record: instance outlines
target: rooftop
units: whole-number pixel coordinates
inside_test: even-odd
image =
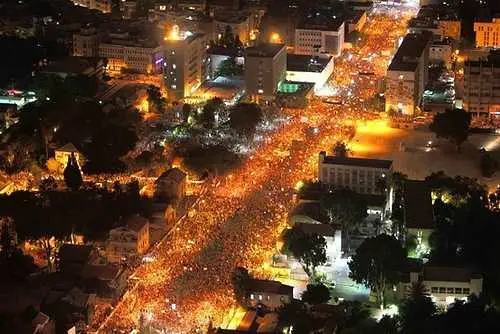
[[[97,279],[101,280],[108,281],[115,279],[123,269],[120,266],[115,264],[107,264],[105,265],[86,265],[83,270],[82,275],[83,278],[92,279]]]
[[[171,179],[177,182],[179,182],[186,178],[187,174],[180,169],[176,167],[169,169],[160,175],[156,181],[166,179]]]
[[[149,220],[137,214],[128,218],[126,222],[126,226],[130,229],[136,232],[139,232],[143,227],[149,223]]]
[[[432,229],[434,228],[433,213],[432,201],[430,188],[426,185],[425,181],[409,180],[404,181],[404,215],[407,228],[415,228]]]
[[[335,235],[336,229],[330,224],[321,224],[301,223],[297,223],[296,226],[306,234],[313,235],[317,235],[325,237],[334,237]]]
[[[326,210],[324,210],[319,202],[303,202],[298,204],[296,208],[293,211],[291,215],[295,216],[298,215],[309,217],[319,222],[324,223],[328,223],[329,219]]]
[[[95,68],[99,66],[100,58],[82,57],[74,57],[70,56],[58,61],[51,62],[48,66],[43,69],[43,72],[52,73],[63,73],[78,74],[82,74],[90,68]]]
[[[293,287],[291,286],[285,285],[278,281],[253,279],[249,283],[249,292],[260,292],[271,293],[275,294],[288,295],[293,296]]]
[[[318,12],[312,13],[302,18],[297,27],[297,29],[315,30],[330,31],[339,31],[343,25],[344,21],[340,13],[338,17],[336,16],[324,15]]]
[[[428,32],[424,32],[416,34],[407,34],[404,39],[398,50],[394,56],[392,61],[388,68],[388,71],[415,71],[418,65],[418,61],[423,53],[426,47],[432,38],[432,33]]]
[[[439,281],[462,282],[470,282],[471,279],[476,278],[482,278],[482,275],[474,273],[471,268],[465,267],[452,267],[432,266],[428,265],[424,266],[423,275],[423,281]]]
[[[346,157],[328,156],[323,151],[324,155],[323,163],[328,164],[340,165],[353,166],[373,168],[390,169],[392,165],[392,160],[372,159],[364,158]]]
[[[65,152],[74,153],[78,152],[77,148],[70,142],[71,143],[68,143],[59,148],[56,149],[56,151]]]
[[[63,244],[59,250],[59,258],[63,261],[78,262],[83,263],[87,262],[94,248],[92,246],[86,245]]]
[[[322,72],[331,60],[332,58],[331,56],[327,57],[316,57],[308,55],[287,54],[287,71],[306,72]]]
[[[277,55],[281,50],[285,48],[284,44],[262,43],[261,43],[257,45],[252,47],[246,48],[245,51],[247,57],[273,57]]]

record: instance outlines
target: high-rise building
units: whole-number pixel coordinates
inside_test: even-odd
[[[490,60],[466,61],[464,68],[464,94],[463,101],[464,109],[470,112],[481,113],[500,113],[500,59],[495,59],[489,56]]]
[[[475,22],[474,25],[475,39],[476,47],[483,47],[500,48],[500,18],[493,18],[492,22]]]
[[[257,101],[261,99],[268,100],[272,99],[278,90],[280,83],[285,82],[286,72],[286,48],[284,44],[261,43],[253,47],[250,47],[245,50],[245,79],[246,91],[252,98]]]
[[[205,67],[207,44],[206,35],[198,33],[192,34],[179,33],[174,36],[165,40],[164,49],[165,58],[164,77],[165,85],[169,98],[176,100],[192,95],[205,79]]]
[[[388,68],[386,79],[386,89],[385,96],[386,100],[385,109],[388,112],[411,116],[415,114],[420,103],[428,78],[429,47],[432,41],[432,33],[428,32],[423,32],[418,34],[409,34],[405,36],[392,61]]]

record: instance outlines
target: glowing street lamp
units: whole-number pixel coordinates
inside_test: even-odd
[[[270,42],[273,43],[281,43],[281,36],[277,33],[275,32],[271,34],[270,38]]]

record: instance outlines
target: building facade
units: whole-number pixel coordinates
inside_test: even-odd
[[[476,113],[500,113],[500,60],[491,59],[487,61],[466,61],[464,67],[464,90],[463,105],[465,110]]]
[[[305,82],[314,84],[314,89],[318,90],[322,88],[332,74],[334,69],[334,58],[331,56],[313,56],[289,54],[287,57],[287,65],[286,80],[293,82]]]
[[[500,18],[493,18],[491,22],[474,22],[475,41],[476,47],[480,48],[484,47],[493,48],[500,48]]]
[[[76,5],[88,8],[89,9],[97,10],[103,13],[109,13],[111,12],[112,2],[111,0],[72,0],[72,2]]]
[[[123,261],[145,253],[149,248],[150,244],[149,227],[149,221],[138,215],[136,215],[129,218],[124,226],[113,229],[109,232],[109,236],[106,247],[106,256],[109,262],[115,263]]]
[[[416,34],[410,34],[406,35],[392,60],[388,68],[386,78],[386,90],[385,95],[386,101],[385,108],[386,112],[412,116],[416,114],[418,110],[428,78],[429,49],[432,39],[432,34],[427,32]]]
[[[388,160],[372,159],[345,157],[328,156],[324,151],[319,153],[318,168],[318,179],[323,183],[339,187],[345,187],[362,194],[380,194],[381,192],[376,186],[378,179],[387,178],[392,169],[392,161]]]
[[[256,307],[259,303],[273,310],[291,302],[293,298],[293,287],[291,286],[285,285],[278,281],[253,279],[249,282],[247,304],[252,307]]]
[[[160,45],[153,42],[131,41],[127,36],[122,36],[125,38],[117,39],[113,39],[99,44],[98,53],[99,57],[108,58],[107,69],[110,74],[119,74],[123,71],[126,70],[143,74],[149,74],[158,73],[162,70],[164,61],[163,56],[163,51]]]
[[[328,24],[312,24],[306,23],[299,25],[295,32],[295,54],[309,55],[326,54],[336,57],[341,54],[344,42],[345,32],[344,22],[339,20],[335,20]]]
[[[79,33],[73,34],[73,56],[86,57],[97,57],[99,52],[99,41],[98,36],[95,29],[91,28],[86,29],[82,29]]]
[[[206,36],[203,34],[193,34],[183,35],[181,34],[180,38],[174,39],[166,39],[164,46],[165,61],[164,76],[164,80],[169,98],[176,100],[192,95],[205,79],[205,67],[207,44]]]
[[[269,100],[273,98],[277,92],[280,84],[285,81],[286,73],[286,48],[284,44],[261,43],[253,47],[245,49],[245,84],[248,95],[254,100],[261,100],[259,99]]]
[[[251,27],[250,20],[250,15],[246,13],[237,12],[237,14],[229,13],[220,13],[220,15],[216,15],[214,20],[215,28],[215,36],[219,37],[223,35],[227,27],[229,27],[234,35],[237,36],[243,45],[248,45],[250,38]]]
[[[155,182],[155,198],[162,200],[167,199],[174,202],[179,202],[183,200],[186,193],[187,174],[178,168],[171,168],[162,174]]]

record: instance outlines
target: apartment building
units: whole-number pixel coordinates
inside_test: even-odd
[[[206,35],[198,33],[193,34],[189,33],[180,33],[178,37],[165,40],[164,43],[165,64],[164,73],[164,80],[169,98],[176,100],[192,95],[205,79],[205,67],[207,43]]]
[[[418,34],[410,34],[406,35],[391,62],[388,68],[386,76],[386,89],[385,96],[386,100],[385,109],[388,112],[404,115],[412,116],[417,113],[428,78],[429,49],[432,39],[432,34],[428,32],[423,32]]]
[[[479,113],[500,113],[500,56],[496,59],[490,56],[488,60],[466,61],[464,65],[464,92],[463,101],[464,109],[470,112]]]
[[[103,13],[109,13],[111,12],[112,2],[111,0],[72,0],[72,2],[76,5],[88,8],[89,9],[97,10]]]
[[[98,56],[108,59],[107,67],[108,73],[114,74],[118,74],[125,70],[145,74],[160,73],[164,62],[163,51],[160,45],[156,42],[144,40],[131,40],[129,35],[125,33],[119,36],[121,38],[111,38],[106,41],[99,44],[98,51]]]
[[[339,18],[326,17],[322,16],[315,17],[313,16],[301,21],[295,31],[295,54],[309,55],[326,54],[335,57],[339,56],[341,54],[344,42],[345,32],[345,28],[344,21]]]
[[[455,11],[448,6],[440,4],[430,5],[422,6],[418,13],[416,18],[410,20],[408,27],[409,33],[419,33],[423,31],[427,31],[432,32],[437,39],[450,38],[456,41],[459,41],[461,36],[461,22],[457,16]]]
[[[280,83],[285,82],[286,72],[286,63],[287,59],[286,48],[284,44],[261,43],[253,47],[245,49],[245,80],[246,90],[249,96],[254,100],[259,101],[260,99],[267,100],[273,99],[275,94],[278,90]]]
[[[84,57],[97,57],[99,49],[99,38],[95,28],[84,28],[78,33],[73,34],[73,56]]]
[[[376,185],[377,181],[388,176],[392,169],[392,160],[371,159],[347,157],[329,156],[323,151],[319,153],[318,168],[318,179],[325,184],[341,187],[345,187],[362,194],[381,194]]]
[[[495,48],[500,48],[500,18],[493,18],[491,22],[474,22],[475,41],[476,47],[480,48],[484,47]]]
[[[136,256],[144,254],[149,248],[150,244],[149,224],[148,220],[138,215],[134,215],[127,220],[124,226],[118,227],[110,230],[108,239],[106,245],[106,256],[110,262],[120,262]]]

